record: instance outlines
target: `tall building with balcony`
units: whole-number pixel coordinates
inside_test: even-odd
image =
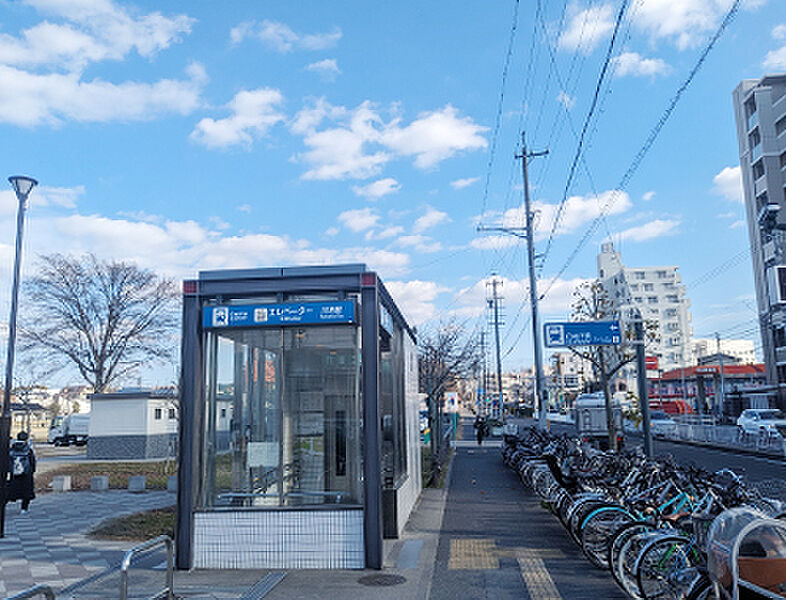
[[[786,75],[769,75],[757,80],[744,80],[734,89],[733,98],[746,214],[751,251],[762,347],[768,383],[778,387],[779,406],[786,406],[786,212],[783,208],[786,203]]]
[[[687,366],[692,361],[692,348],[690,342],[692,334],[690,304],[677,266],[626,267],[622,264],[620,253],[615,250],[611,242],[602,243],[601,253],[597,256],[598,276],[614,309],[623,323],[628,322],[638,308],[644,320],[653,323],[657,330],[657,339],[648,343],[646,353],[659,358],[659,368],[666,370]]]

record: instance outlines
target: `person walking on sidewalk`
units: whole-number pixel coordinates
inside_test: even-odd
[[[477,440],[478,445],[482,445],[483,439],[486,434],[487,424],[484,416],[478,415],[475,421],[474,426],[476,430]]]
[[[36,467],[35,455],[32,446],[28,440],[28,432],[20,431],[17,435],[17,439],[12,442],[9,453],[9,469],[11,477],[8,487],[7,501],[21,500],[21,509],[23,513],[27,512],[31,500],[35,498],[34,487],[34,474]]]

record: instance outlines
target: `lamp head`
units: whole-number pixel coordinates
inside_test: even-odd
[[[9,180],[14,189],[18,199],[26,199],[33,187],[38,184],[37,180],[26,176],[10,176]]]

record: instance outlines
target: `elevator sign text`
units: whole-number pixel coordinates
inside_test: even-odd
[[[204,306],[203,311],[203,328],[254,327],[310,324],[340,324],[353,323],[355,319],[355,303],[350,301],[292,303],[270,304],[213,306]]]

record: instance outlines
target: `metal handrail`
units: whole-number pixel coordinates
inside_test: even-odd
[[[174,600],[173,585],[174,585],[173,566],[173,541],[168,535],[161,535],[136,546],[127,551],[121,563],[120,600],[128,600],[128,572],[133,556],[138,553],[162,545],[166,545],[167,555],[166,582],[166,588],[161,590],[152,597],[156,598],[163,597],[169,600]],[[162,596],[163,592],[167,595]]]
[[[55,595],[51,587],[47,585],[36,585],[36,586],[20,592],[6,599],[7,600],[27,600],[35,597],[42,594],[46,600],[55,600]]]

